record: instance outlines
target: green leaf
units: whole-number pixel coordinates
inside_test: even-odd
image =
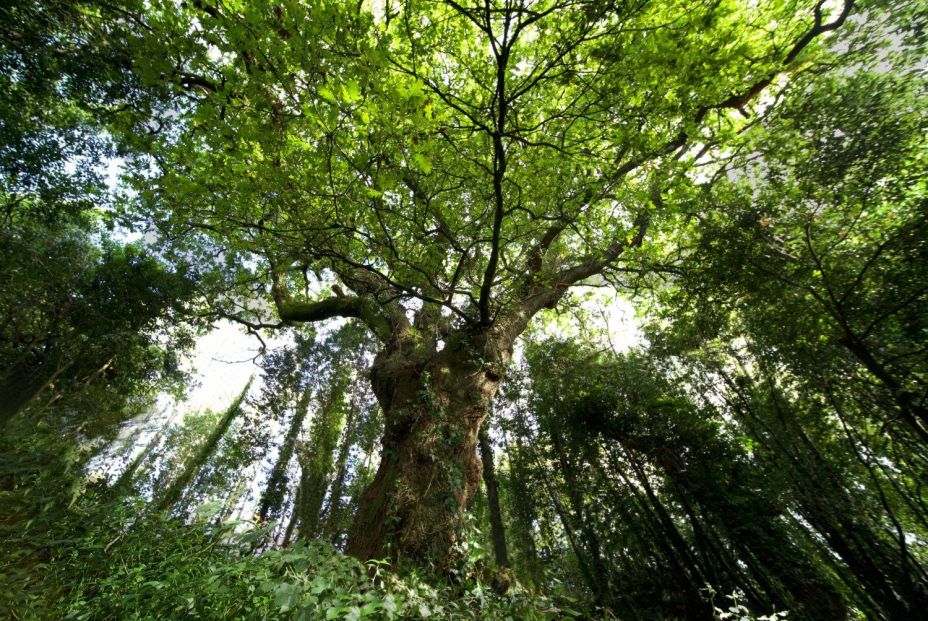
[[[426,174],[431,173],[432,169],[432,163],[427,157],[420,153],[413,154],[413,162],[416,168],[420,171]]]
[[[320,97],[329,102],[333,104],[338,104],[338,101],[333,92],[328,86],[322,85],[324,86],[319,87],[317,91]]]
[[[276,588],[273,596],[275,605],[279,607],[281,612],[286,612],[294,607],[298,603],[300,596],[300,591],[296,585],[289,583],[281,583]]]
[[[353,103],[361,99],[361,94],[360,87],[357,82],[352,80],[342,86],[342,92],[344,101],[349,104]]]

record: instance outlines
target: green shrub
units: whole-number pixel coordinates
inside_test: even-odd
[[[392,573],[383,562],[361,563],[320,541],[300,542],[285,549],[254,552],[266,543],[267,528],[246,528],[241,524],[184,523],[157,515],[142,515],[143,504],[121,502],[97,516],[73,516],[74,524],[61,526],[61,532],[71,531],[71,536],[57,541],[54,557],[40,563],[35,555],[20,554],[20,571],[5,574],[4,609],[15,619],[96,619],[143,620],[210,619],[292,619],[296,620],[361,619],[558,619],[577,615],[515,585],[502,596],[478,578],[480,570],[461,568],[456,584],[436,583],[418,572]]]

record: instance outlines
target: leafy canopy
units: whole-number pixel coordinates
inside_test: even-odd
[[[446,2],[369,3],[154,2],[146,21],[151,33],[137,49],[137,71],[151,84],[167,85],[172,96],[150,123],[148,135],[131,139],[152,156],[135,161],[143,213],[183,252],[209,262],[222,255],[232,293],[220,303],[228,314],[254,321],[264,308],[241,300],[265,295],[273,273],[276,302],[284,319],[313,320],[336,315],[360,316],[384,339],[399,316],[398,301],[421,301],[435,324],[485,326],[510,315],[518,322],[557,302],[568,287],[596,275],[617,279],[616,263],[627,249],[640,246],[648,226],[668,219],[675,201],[691,183],[685,174],[702,148],[730,143],[744,126],[763,89],[821,57],[820,36],[843,24],[852,6],[801,2],[504,1],[473,4]],[[321,303],[294,303],[287,290],[299,282],[297,268],[317,273],[337,294]],[[317,301],[329,293],[326,287],[309,295]]]

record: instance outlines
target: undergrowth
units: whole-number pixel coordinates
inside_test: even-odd
[[[286,548],[255,552],[265,545],[269,528],[243,528],[244,524],[198,522],[189,524],[146,512],[144,502],[111,501],[92,513],[74,505],[37,529],[32,524],[21,523],[17,532],[4,528],[4,552],[0,567],[0,617],[14,619],[117,619],[121,620],[232,619],[291,620],[368,619],[558,619],[579,617],[578,613],[516,585],[501,594],[488,586],[483,569],[469,565],[465,554],[454,580],[437,580],[413,569],[397,573],[378,561],[363,564],[320,541],[299,542]]]
[[[384,561],[361,562],[320,541],[299,542],[283,549],[269,548],[271,525],[216,521],[208,507],[202,507],[197,521],[188,523],[151,510],[147,503],[79,476],[83,447],[78,443],[63,451],[38,433],[13,443],[0,439],[0,618],[19,620],[263,620],[388,620],[399,619],[496,620],[615,619],[611,614],[592,611],[589,602],[573,600],[552,577],[543,594],[523,588],[509,573],[493,570],[472,526],[457,548],[452,572],[440,578],[413,566],[390,567]],[[727,610],[716,609],[716,619],[754,619],[737,601]]]

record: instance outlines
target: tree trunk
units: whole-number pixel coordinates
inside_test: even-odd
[[[122,493],[129,490],[134,482],[141,467],[148,459],[160,443],[166,431],[170,426],[178,414],[178,410],[174,410],[176,411],[160,424],[157,431],[138,454],[127,466],[116,481],[110,488],[115,492]],[[158,417],[154,417],[156,421]]]
[[[333,378],[327,393],[314,414],[309,439],[298,449],[298,459],[301,469],[300,488],[301,492],[300,501],[295,507],[296,514],[299,520],[299,534],[301,539],[308,540],[318,537],[323,505],[332,478],[334,455],[342,429],[345,406],[344,399],[349,377],[341,372]]]
[[[282,542],[282,547],[287,547],[292,539],[297,524],[299,520],[298,511],[301,502],[302,492],[301,485],[298,483],[294,496],[293,507]]]
[[[343,533],[342,518],[344,506],[342,500],[348,472],[348,459],[350,450],[357,440],[357,420],[360,416],[361,407],[355,391],[348,405],[342,436],[339,445],[335,468],[335,474],[331,488],[328,507],[325,513],[325,522],[323,530],[325,537],[331,540],[336,545]]]
[[[511,357],[511,342],[492,341],[485,333],[451,337],[443,350],[423,355],[422,349],[395,343],[378,354],[371,369],[372,388],[385,414],[385,431],[382,442],[381,461],[373,482],[363,494],[349,534],[347,552],[363,560],[388,556],[392,559],[407,558],[438,568],[447,566],[451,550],[456,542],[464,511],[479,485],[482,467],[477,452],[477,436],[502,377],[502,369]]]
[[[842,322],[846,334],[838,341],[852,353],[865,368],[885,386],[906,422],[913,428],[923,441],[928,442],[928,407],[923,406],[924,395],[916,395],[909,391],[874,355],[871,350],[862,339],[858,337]]]
[[[750,392],[746,395],[735,389],[741,401],[739,411],[752,425],[756,423],[763,432],[753,434],[767,445],[773,454],[782,459],[794,486],[799,512],[806,523],[821,535],[833,552],[856,578],[856,585],[851,585],[862,599],[856,603],[874,618],[900,619],[926,618],[924,611],[928,610],[928,592],[922,583],[913,584],[908,575],[910,568],[900,561],[898,554],[865,519],[861,519],[861,513],[845,482],[809,436],[791,408],[765,370],[769,406],[776,418],[767,422],[752,402]],[[754,384],[748,389],[760,398],[765,394]],[[731,378],[721,375],[730,386],[737,387]]]
[[[493,452],[486,426],[480,428],[478,437],[483,468],[483,478],[486,489],[488,502],[492,541],[496,563],[501,568],[509,566],[509,561],[499,499],[499,492],[495,472]]]
[[[565,484],[563,491],[569,503],[573,516],[567,515],[568,519],[573,519],[586,555],[586,563],[589,568],[591,586],[596,594],[599,605],[610,610],[615,607],[614,590],[610,588],[611,574],[603,559],[600,538],[594,530],[588,506],[583,497],[582,483],[576,475],[580,467],[575,458],[571,460],[558,429],[549,429],[548,433],[554,454],[560,467],[560,472]]]
[[[183,494],[195,478],[204,464],[212,457],[233,420],[241,413],[241,405],[252,383],[252,377],[239,395],[221,417],[217,424],[203,444],[185,465],[182,471],[167,488],[156,505],[159,511],[168,511],[180,500]]]
[[[297,403],[289,428],[279,452],[277,459],[269,477],[266,487],[262,495],[258,513],[259,518],[262,522],[267,520],[269,516],[277,516],[281,511],[288,481],[289,466],[295,452],[300,433],[309,409],[309,403],[312,393],[312,389],[306,388]]]
[[[506,480],[508,487],[508,507],[513,518],[510,532],[520,542],[513,548],[516,552],[521,576],[528,579],[532,585],[541,585],[544,580],[544,567],[537,548],[534,530],[538,520],[537,497],[535,487],[529,475],[528,459],[526,446],[522,441],[529,436],[521,409],[517,403],[515,409],[517,429],[510,444],[508,433],[504,436],[506,443],[506,452],[510,461],[509,476]]]

